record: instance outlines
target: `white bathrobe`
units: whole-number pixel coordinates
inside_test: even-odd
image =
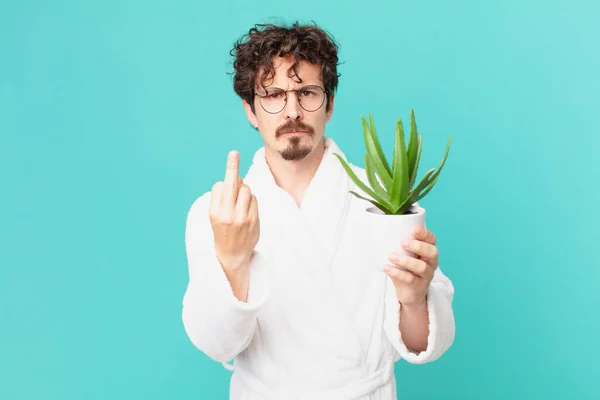
[[[192,343],[209,357],[234,371],[230,382],[230,400],[284,400],[288,399],[333,400],[365,399],[376,400],[397,399],[393,364],[402,358],[411,363],[431,362],[441,356],[453,342],[455,331],[452,303],[454,289],[451,282],[438,268],[428,291],[429,333],[427,350],[417,354],[407,348],[401,339],[399,328],[400,308],[391,279],[383,273],[380,266],[372,265],[381,257],[373,257],[363,244],[369,229],[365,222],[365,208],[372,205],[350,194],[349,189],[365,195],[350,179],[333,153],[343,154],[332,138],[325,137],[326,152],[299,208],[291,196],[276,184],[265,159],[264,147],[258,150],[244,180],[258,200],[260,223],[260,238],[251,259],[248,302],[240,302],[235,298],[215,254],[213,234],[208,217],[210,191],[199,198],[192,205],[188,215],[185,239],[189,270],[189,283],[183,301],[182,317],[185,330]],[[359,177],[367,182],[365,170],[351,165]]]

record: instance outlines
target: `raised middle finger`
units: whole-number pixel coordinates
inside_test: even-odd
[[[237,199],[239,187],[239,156],[237,151],[231,151],[228,155],[224,183],[223,198],[223,205],[227,208],[234,209]]]

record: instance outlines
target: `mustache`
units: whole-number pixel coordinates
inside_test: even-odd
[[[276,134],[276,138],[286,133],[293,132],[305,132],[310,134],[314,134],[314,128],[298,120],[290,120],[284,124],[278,128],[277,127]]]

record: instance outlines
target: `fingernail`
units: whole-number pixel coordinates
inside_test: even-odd
[[[402,246],[408,248],[410,247],[410,241],[406,239],[402,241]]]
[[[422,233],[422,228],[419,226],[418,225],[415,229],[415,233],[419,235]]]
[[[398,261],[398,255],[394,253],[393,252],[390,256],[390,259],[393,261]]]

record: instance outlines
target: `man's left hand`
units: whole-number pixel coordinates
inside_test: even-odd
[[[428,287],[434,275],[435,270],[438,266],[438,250],[436,246],[436,237],[433,232],[429,231],[423,226],[417,226],[413,229],[414,239],[408,238],[402,242],[401,247],[417,256],[409,256],[399,252],[392,252],[389,257],[391,264],[384,266],[384,271],[392,280],[396,289],[396,293],[399,301],[404,307],[418,307],[426,304]],[[407,270],[403,270],[397,267],[402,267]]]

